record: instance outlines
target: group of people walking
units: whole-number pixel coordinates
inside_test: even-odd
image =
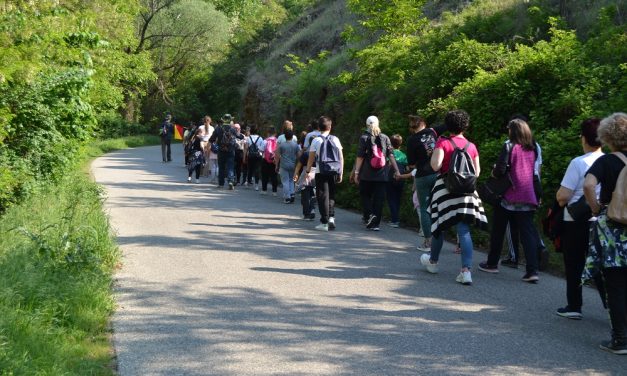
[[[420,116],[410,116],[406,154],[401,151],[403,139],[399,134],[389,137],[382,133],[378,118],[372,115],[366,119],[366,128],[357,145],[356,160],[350,171],[350,182],[358,185],[362,206],[362,220],[367,230],[379,232],[385,199],[390,207],[390,227],[398,227],[403,195],[404,180],[411,180],[423,239],[417,248],[423,253],[419,260],[428,273],[437,273],[444,240],[449,229],[455,229],[461,262],[456,281],[463,285],[472,285],[473,245],[471,226],[487,231],[490,222],[490,249],[486,260],[478,264],[478,270],[492,274],[499,273],[499,264],[516,268],[521,262],[516,251],[508,259],[500,260],[504,239],[516,248],[521,241],[525,260],[524,283],[539,283],[539,253],[544,247],[535,221],[542,194],[541,178],[542,150],[524,116],[514,116],[507,124],[508,136],[485,184],[478,184],[481,169],[479,148],[464,136],[470,125],[469,115],[463,109],[447,112],[442,125],[430,128]],[[571,319],[582,320],[582,283],[593,281],[599,290],[602,302],[609,312],[612,330],[612,339],[602,343],[601,348],[617,354],[627,353],[627,114],[617,113],[603,119],[587,119],[579,126],[583,154],[570,162],[557,193],[550,232],[553,238],[560,238],[566,274],[566,306],[557,309],[556,314]],[[316,231],[336,230],[335,209],[336,186],[342,182],[345,169],[343,148],[339,138],[331,134],[333,125],[330,118],[322,116],[297,137],[291,121],[284,121],[280,137],[272,126],[263,135],[255,124],[241,128],[227,113],[214,128],[208,116],[202,126],[192,128],[185,147],[190,182],[195,171],[197,182],[211,155],[217,155],[218,187],[242,185],[267,194],[269,184],[276,197],[279,177],[283,188],[283,201],[287,204],[294,203],[296,193],[300,193],[303,220],[314,220],[317,205],[320,216]],[[483,205],[491,206],[490,221]],[[610,154],[603,154],[602,145],[610,149]]]

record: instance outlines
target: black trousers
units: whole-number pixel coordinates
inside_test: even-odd
[[[627,345],[627,268],[605,268],[602,272],[607,294],[607,299],[612,329],[612,339]]]
[[[162,135],[161,140],[162,159],[164,162],[169,161],[167,162],[172,161],[171,154],[171,139],[168,137],[163,137]]]
[[[359,188],[363,211],[364,218],[367,219],[372,215],[376,216],[376,219],[372,222],[372,226],[378,226],[381,220],[382,212],[385,200],[386,187],[387,183],[380,181],[369,181],[359,180]]]
[[[496,205],[493,212],[492,228],[490,240],[490,250],[487,261],[488,265],[494,266],[498,266],[507,224],[509,221],[513,231],[519,231],[521,240],[525,254],[526,262],[526,269],[527,273],[538,273],[538,242],[539,236],[533,222],[533,217],[536,211],[513,211],[507,210],[499,205]]]
[[[251,184],[253,183],[253,179],[254,177],[254,182],[255,184],[259,184],[260,178],[260,171],[261,159],[255,159],[249,158],[247,162],[247,174],[246,178],[248,183]]]
[[[189,168],[188,177],[191,177],[193,172],[195,172],[195,178],[198,179],[200,178],[201,171],[203,167],[202,165],[197,165],[193,170]]]
[[[273,163],[269,163],[264,158],[261,162],[262,191],[267,191],[267,187],[269,182],[271,183],[272,187],[272,192],[276,193],[278,186],[278,179],[276,171],[276,165]]]
[[[562,248],[566,278],[566,288],[567,302],[570,309],[577,311],[581,311],[582,303],[582,294],[581,277],[585,264],[588,246],[590,225],[588,221],[570,222],[565,221],[563,225]]]
[[[236,149],[235,156],[234,164],[235,174],[235,180],[237,184],[241,183],[242,182],[241,177],[243,170],[243,151],[237,150]],[[245,178],[245,170],[244,173],[244,182],[246,181]]]
[[[321,216],[320,221],[323,224],[328,223],[330,217],[336,216],[334,210],[335,202],[336,182],[337,176],[331,175],[315,174],[316,188],[316,194],[318,202],[319,210]]]
[[[312,214],[315,210],[316,197],[314,191],[314,187],[307,186],[301,192],[301,203],[303,210],[303,215],[308,216]]]

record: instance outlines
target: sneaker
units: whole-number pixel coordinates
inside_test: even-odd
[[[478,267],[479,270],[489,273],[493,273],[494,274],[499,273],[499,271],[497,266],[491,266],[486,263],[480,263]]]
[[[260,194],[263,195],[267,195],[267,192],[265,191],[261,191]]]
[[[228,189],[230,190],[234,190],[234,184],[231,182],[229,182],[228,185]]]
[[[397,222],[390,222],[388,225],[393,228],[399,228],[400,226],[401,225]]]
[[[198,184],[200,183],[200,180],[199,179],[195,179],[195,183]]]
[[[367,230],[374,231],[380,231],[380,228],[377,226],[371,226],[367,228],[369,229]]]
[[[273,197],[277,197],[277,195],[278,197],[277,192],[273,192],[272,195]]]
[[[611,341],[605,341],[600,344],[600,348],[602,349],[610,352],[617,355],[627,355],[627,343],[614,340],[609,340]]]
[[[255,188],[254,186],[255,191],[259,191],[259,187],[258,184],[255,184]]]
[[[526,273],[522,278],[522,279],[524,282],[533,283],[537,283],[539,280],[539,278],[537,274],[533,273]]]
[[[438,272],[438,268],[437,264],[432,264],[430,259],[430,255],[428,254],[424,254],[420,257],[420,261],[422,265],[426,267],[426,270],[430,273],[435,274]]]
[[[283,204],[290,204],[291,203],[290,199],[285,198],[283,202],[285,203]]]
[[[580,311],[576,311],[569,308],[571,307],[565,306],[567,307],[557,309],[556,312],[557,315],[563,317],[574,320],[581,320],[583,316],[582,315]]]
[[[416,246],[417,250],[422,252],[429,253],[431,252],[431,247],[427,240],[425,240],[422,245],[423,246]]]
[[[370,215],[370,216],[366,222],[367,223],[365,223],[368,228],[373,224],[371,223],[374,223],[377,217],[374,215]]]
[[[316,216],[315,213],[311,213],[310,215],[309,213],[308,220],[312,221],[314,220]]]
[[[501,261],[501,265],[516,269],[518,268],[518,262],[515,260],[509,259],[505,259]]]
[[[187,178],[187,182],[191,183],[192,179],[193,178],[189,177]],[[164,162],[165,164],[165,161]]]
[[[315,227],[315,230],[322,231],[329,231],[329,227],[328,224],[323,224],[321,223]]]
[[[293,204],[295,202],[295,198],[293,195],[290,199],[290,203]]]
[[[334,217],[330,217],[328,223],[329,230],[335,230],[336,226],[335,222],[335,218]]]
[[[418,236],[423,237],[424,237],[424,233],[422,229],[419,229],[418,234]]]
[[[472,283],[471,272],[469,271],[462,271],[464,272],[460,272],[455,281],[463,285],[471,285]]]

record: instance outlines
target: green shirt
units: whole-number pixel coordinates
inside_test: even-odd
[[[402,164],[407,165],[407,157],[405,153],[400,150],[396,149],[393,150],[394,157],[397,163],[401,163]]]

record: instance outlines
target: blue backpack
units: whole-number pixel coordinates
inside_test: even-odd
[[[333,141],[334,136],[330,135],[326,137],[320,136],[323,140],[318,157],[318,165],[319,173],[325,175],[340,175],[342,166],[341,165],[340,151]]]

